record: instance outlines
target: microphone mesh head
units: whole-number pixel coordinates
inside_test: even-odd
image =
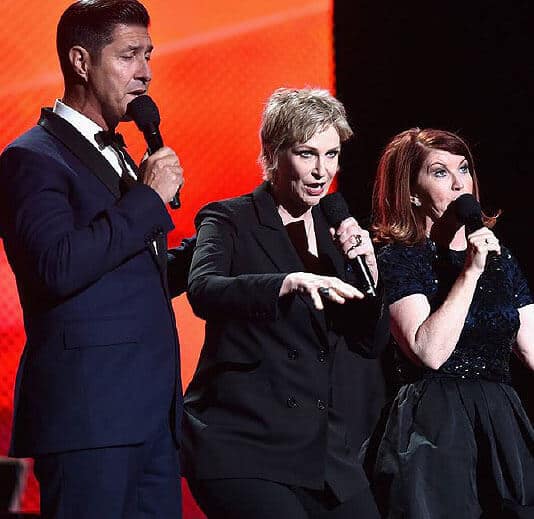
[[[337,228],[342,221],[350,217],[349,209],[347,204],[341,193],[336,192],[323,197],[320,202],[320,205],[328,222],[332,227]]]
[[[454,201],[454,208],[456,217],[460,223],[464,224],[468,233],[473,232],[483,226],[482,219],[481,206],[472,194],[463,194]]]
[[[481,218],[481,208],[479,202],[475,199],[473,195],[469,194],[463,194],[454,201],[455,209],[455,213],[457,218],[461,223],[465,223],[473,218]]]
[[[134,121],[138,128],[142,131],[146,128],[152,126],[159,126],[160,122],[160,116],[159,111],[154,101],[147,95],[142,95],[133,99],[127,106],[126,112],[129,117]]]

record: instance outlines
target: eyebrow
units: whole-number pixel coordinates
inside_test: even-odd
[[[137,51],[143,48],[143,44],[142,46],[141,44],[137,45],[128,44],[127,46],[127,50],[130,51]],[[152,52],[154,48],[153,45],[149,45],[146,50],[146,52]]]
[[[446,169],[448,169],[446,165],[442,162],[438,160],[436,160],[436,161],[429,164],[427,168],[427,170],[431,168],[430,167],[437,165],[444,167]],[[465,157],[461,157],[463,158],[458,162],[458,166],[462,165],[465,162],[467,162],[467,160]]]
[[[315,147],[310,145],[304,144],[297,144],[293,146],[296,149],[306,149],[311,150],[318,151],[318,148]],[[326,153],[333,151],[339,151],[341,148],[340,144],[327,150],[326,149]]]

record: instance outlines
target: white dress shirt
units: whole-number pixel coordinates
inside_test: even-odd
[[[119,176],[122,176],[122,170],[117,153],[119,153],[110,146],[101,147],[99,143],[96,141],[95,136],[98,132],[103,131],[103,128],[87,117],[76,110],[65,104],[61,100],[57,99],[53,108],[53,112],[68,122],[78,130],[104,157],[112,166]],[[135,179],[137,178],[129,163],[126,160],[125,163],[131,176]]]

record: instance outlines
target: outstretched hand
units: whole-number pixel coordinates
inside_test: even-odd
[[[324,306],[323,300],[326,299],[338,304],[344,304],[346,300],[355,299],[362,299],[365,295],[354,287],[342,281],[338,278],[329,276],[324,276],[303,272],[296,272],[287,275],[282,284],[279,296],[282,297],[291,293],[298,292],[309,294],[316,309],[323,310]]]

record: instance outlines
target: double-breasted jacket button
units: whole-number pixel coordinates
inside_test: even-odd
[[[298,403],[295,397],[291,396],[287,398],[287,406],[290,408],[294,408],[298,407]]]
[[[320,399],[318,399],[316,405],[318,409],[322,411],[326,409],[326,405],[324,401]]]
[[[288,358],[291,360],[297,360],[297,359],[299,355],[298,350],[294,349],[289,349],[288,352]]]
[[[318,361],[322,363],[326,361],[328,353],[326,350],[322,349],[318,351],[317,357]]]

